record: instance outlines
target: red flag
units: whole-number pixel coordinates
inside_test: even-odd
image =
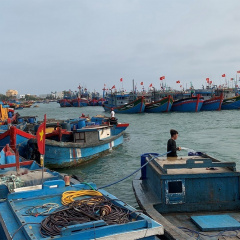
[[[148,86],[151,87],[152,87],[152,83]]]
[[[229,79],[232,80],[234,80],[234,78]]]
[[[180,88],[182,88],[182,85],[180,85]]]
[[[160,80],[163,80],[163,77],[160,77]]]
[[[226,75],[224,74],[222,74],[222,77],[226,77]]]
[[[124,79],[120,78],[120,82],[124,81],[122,80]]]
[[[176,83],[180,83],[179,79],[177,82],[176,80]]]
[[[209,83],[209,78],[206,78],[207,83]]]
[[[112,89],[116,88],[115,87],[115,85],[113,85]]]
[[[240,69],[239,71],[236,72],[239,73],[240,73]]]
[[[162,79],[165,79],[165,76],[162,76]]]
[[[211,84],[212,84],[212,81],[208,82]]]
[[[140,85],[143,85],[143,82],[141,82]]]
[[[39,127],[37,131],[36,138],[37,136],[37,140],[38,150],[41,155],[44,155],[45,153],[45,137],[46,121],[46,113],[44,116],[44,121]]]

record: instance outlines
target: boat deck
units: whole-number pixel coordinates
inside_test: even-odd
[[[155,165],[162,173],[174,175],[177,174],[198,174],[219,173],[229,173],[234,171],[235,167],[235,163],[227,163],[216,161],[212,159],[208,158],[204,158],[200,156],[185,156],[183,157],[159,157],[154,160]]]
[[[169,222],[180,229],[181,229],[190,236],[195,238],[196,239],[226,240],[230,240],[240,239],[240,230],[229,231],[201,231],[194,223],[191,219],[191,215],[192,216],[215,215],[226,214],[238,221],[240,221],[240,212],[231,212],[227,211],[225,212],[205,212],[197,213],[199,212],[189,213],[180,213],[162,214]]]

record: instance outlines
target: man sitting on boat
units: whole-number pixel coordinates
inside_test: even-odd
[[[180,151],[181,149],[181,147],[176,147],[176,143],[175,139],[176,141],[178,137],[178,132],[175,130],[171,129],[170,132],[171,137],[168,141],[167,146],[167,152],[172,151],[166,155],[168,156],[166,157],[177,157],[177,152],[175,151]]]

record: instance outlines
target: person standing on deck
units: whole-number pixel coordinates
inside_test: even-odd
[[[115,113],[113,108],[111,108],[111,119],[115,119]]]
[[[181,149],[181,147],[176,147],[176,143],[175,140],[177,140],[178,136],[178,132],[175,130],[171,129],[170,132],[171,137],[168,141],[167,146],[167,152],[172,151],[166,155],[168,156],[166,157],[177,157],[177,155],[176,151],[180,151]]]

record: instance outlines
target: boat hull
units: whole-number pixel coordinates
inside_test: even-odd
[[[223,110],[227,110],[240,109],[240,96],[236,96],[236,97],[225,99],[223,101],[221,108]]]
[[[45,164],[50,168],[59,168],[72,167],[84,164],[101,156],[106,154],[116,147],[123,143],[123,133],[118,134],[120,135],[115,136],[108,140],[103,141],[103,143],[94,146],[82,147],[82,145],[77,143],[68,143],[58,142],[51,140],[46,139],[45,146]]]
[[[217,97],[204,101],[202,106],[201,111],[212,111],[221,110],[221,108],[223,100],[221,97]]]
[[[172,106],[171,111],[182,112],[199,112],[201,110],[203,103],[203,99],[199,97],[193,97],[189,98],[183,99],[176,101],[174,101]]]
[[[141,98],[139,98],[134,101],[129,103],[125,105],[119,106],[114,106],[110,104],[104,104],[103,107],[105,111],[110,112],[111,112],[111,108],[113,108],[116,114],[117,113],[129,114],[134,113],[143,113],[145,109],[145,101],[143,97]]]
[[[72,102],[73,107],[83,107],[88,106],[88,102],[86,100],[78,99],[73,99]]]
[[[173,100],[171,96],[167,97],[153,103],[147,104],[146,104],[145,108],[145,112],[150,113],[154,113],[169,112],[171,110],[173,102]]]
[[[63,99],[59,101],[60,107],[72,107],[72,105],[70,101],[66,99]]]

